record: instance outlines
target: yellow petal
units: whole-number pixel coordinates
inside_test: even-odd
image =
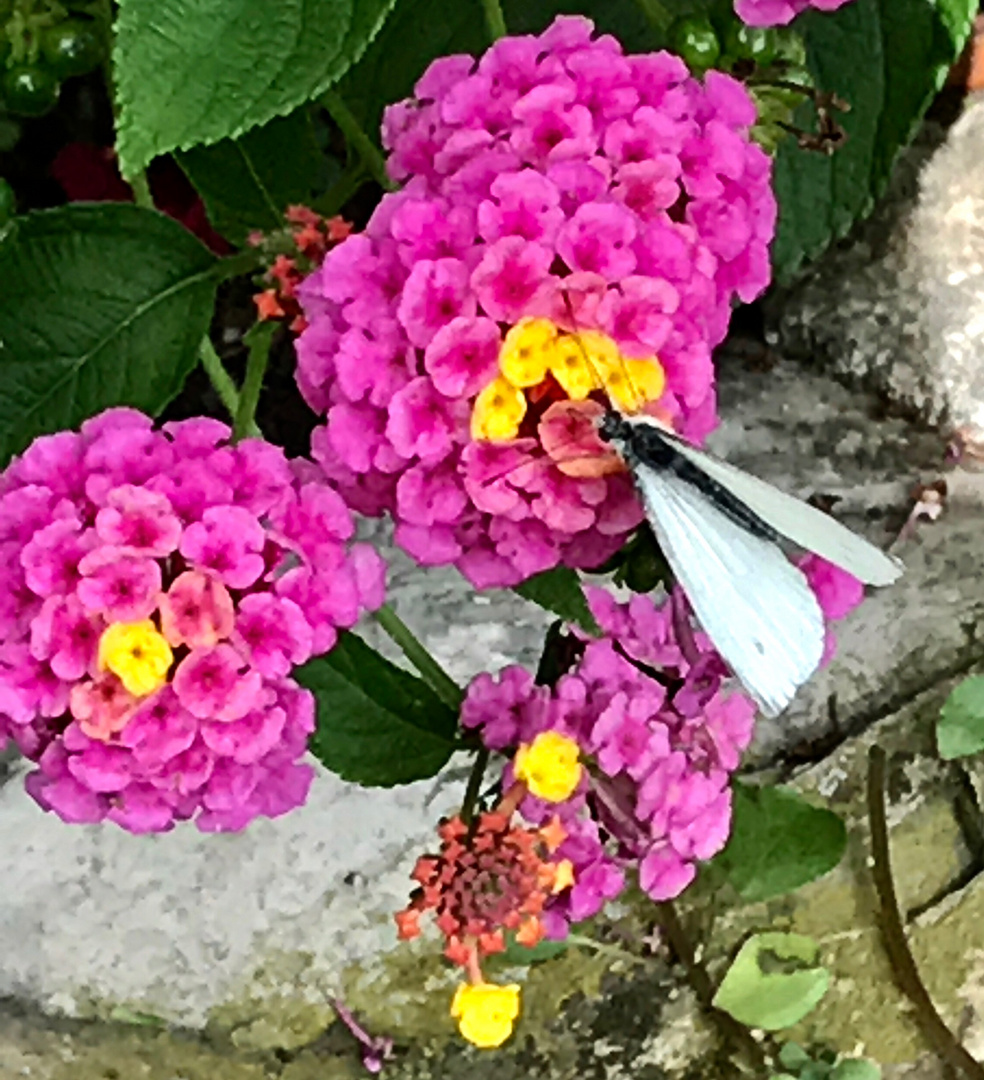
[[[509,330],[500,349],[499,364],[503,377],[515,387],[523,388],[537,385],[545,378],[550,358],[557,335],[557,327],[547,319],[524,319]]]
[[[451,1016],[458,1020],[459,1029],[463,1037],[480,1048],[494,1048],[503,1044],[511,1034],[520,1009],[520,987],[516,983],[505,986],[483,983],[459,985],[451,1005]]]
[[[579,747],[573,739],[554,731],[538,734],[532,743],[520,745],[514,760],[514,769],[516,777],[526,783],[531,793],[537,797],[550,802],[562,802],[571,797],[580,782],[582,767],[579,760]]]
[[[115,623],[106,628],[100,638],[98,649],[98,664],[101,670],[109,670],[119,678],[127,691],[137,697],[149,695],[164,685],[174,656],[168,643],[150,619],[132,623]]]
[[[516,437],[527,408],[524,393],[500,376],[483,389],[476,398],[471,419],[471,435],[474,440],[506,441]]]

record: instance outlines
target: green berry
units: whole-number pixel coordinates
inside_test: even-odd
[[[4,72],[2,82],[2,97],[10,112],[21,116],[36,117],[46,114],[57,104],[60,88],[60,83],[54,74],[45,68],[31,65],[21,64],[8,69]]]
[[[770,28],[748,26],[740,22],[733,22],[729,27],[725,40],[725,54],[734,59],[750,61],[760,67],[767,67],[773,60],[776,54],[777,42],[776,32]]]
[[[104,53],[103,44],[93,22],[80,19],[70,19],[46,29],[41,38],[41,53],[51,70],[59,79],[86,74],[94,69],[101,62]]]
[[[6,179],[0,178],[0,227],[6,224],[16,213],[17,208],[16,201],[16,196],[13,188]]]
[[[678,20],[671,26],[669,33],[671,49],[685,61],[691,70],[702,72],[712,67],[721,54],[721,45],[717,34],[708,19],[691,17]]]

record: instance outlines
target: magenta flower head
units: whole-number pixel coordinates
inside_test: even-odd
[[[313,698],[291,678],[293,667],[332,647],[340,630],[383,602],[384,566],[372,548],[349,544],[354,527],[348,509],[308,466],[288,462],[280,449],[253,438],[232,445],[226,425],[201,418],[154,428],[151,419],[131,409],[112,409],[84,423],[80,431],[39,438],[0,475],[0,634],[0,738],[8,735],[37,766],[26,785],[40,805],[70,822],[112,821],[133,832],[161,831],[192,817],[203,831],[240,830],[257,816],[277,816],[304,802],[313,772],[301,759],[314,722]]]
[[[717,423],[711,350],[725,335],[733,299],[754,299],[770,281],[768,249],[776,219],[769,158],[748,139],[756,108],[741,84],[718,71],[694,80],[682,60],[665,52],[631,56],[582,17],[559,17],[542,35],[499,39],[482,57],[452,56],[435,61],[417,83],[414,98],[389,107],[382,125],[390,172],[403,189],[384,196],[364,232],[344,240],[298,290],[309,326],[298,340],[298,383],[306,399],[327,421],[313,436],[312,453],[352,510],[393,516],[397,542],[422,564],[455,564],[478,587],[509,585],[560,564],[595,567],[619,548],[642,517],[628,474],[596,436],[593,420],[606,401],[659,415],[697,442]]]
[[[801,13],[810,8],[826,12],[837,10],[850,0],[734,0],[735,11],[739,18],[750,26],[763,27],[786,25]]]
[[[496,679],[482,674],[471,683],[462,711],[462,725],[478,731],[487,747],[507,751],[529,745],[547,730],[574,740],[588,765],[569,800],[548,802],[527,794],[518,809],[529,822],[540,825],[557,815],[567,836],[556,853],[573,864],[573,884],[549,902],[541,918],[550,936],[564,936],[569,924],[591,917],[622,891],[631,873],[650,897],[661,901],[678,895],[694,878],[698,861],[710,858],[724,846],[730,832],[731,806],[730,779],[751,739],[756,706],[748,696],[727,684],[728,672],[705,635],[694,629],[681,593],[657,603],[641,595],[622,605],[603,589],[588,590],[590,607],[606,636],[586,642],[578,662],[551,688],[537,685],[523,669],[508,668]],[[505,786],[516,772],[511,763],[506,769]]]

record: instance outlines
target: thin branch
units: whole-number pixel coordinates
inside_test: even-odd
[[[384,605],[373,614],[376,620],[384,631],[394,642],[444,703],[456,711],[459,709],[464,695],[461,689],[397,615],[391,606]]]
[[[656,31],[664,32],[673,24],[673,16],[660,0],[637,0],[637,4]]]
[[[900,913],[891,866],[885,799],[886,753],[879,745],[870,747],[868,761],[867,794],[872,856],[872,873],[879,903],[879,926],[895,983],[914,1007],[915,1019],[926,1038],[945,1063],[969,1080],[984,1080],[984,1069],[958,1041],[940,1016],[922,980],[907,940]]]
[[[482,747],[477,752],[468,781],[461,809],[461,818],[464,824],[470,825],[474,818],[479,796],[481,785],[490,755],[488,748]]]
[[[237,441],[252,434],[256,430],[255,415],[269,358],[275,324],[268,322],[259,322],[251,329],[246,338],[249,348],[246,371],[242,387],[239,394],[238,406],[234,414],[233,439]]]
[[[494,41],[507,35],[507,29],[501,5],[499,0],[482,0],[485,18],[490,37]]]
[[[224,367],[209,337],[205,335],[199,345],[199,359],[217,395],[231,417],[236,417],[239,407],[239,392],[234,381]],[[258,427],[253,423],[247,434],[254,437],[262,437]]]
[[[691,985],[704,1009],[709,1012],[720,1029],[731,1042],[748,1056],[754,1067],[764,1072],[768,1072],[769,1062],[766,1053],[751,1034],[750,1030],[713,1004],[716,991],[707,970],[697,958],[687,933],[672,902],[666,901],[657,904],[659,925],[665,934],[672,949],[684,967]]]
[[[321,96],[320,100],[344,135],[350,147],[356,152],[368,171],[384,190],[390,191],[396,188],[386,171],[385,161],[381,152],[367,135],[340,95],[335,90],[328,90]]]

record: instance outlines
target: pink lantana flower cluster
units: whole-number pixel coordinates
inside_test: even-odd
[[[298,290],[309,326],[298,341],[298,383],[306,399],[328,422],[313,435],[312,454],[354,510],[394,517],[397,542],[422,564],[454,564],[478,587],[510,585],[558,564],[595,567],[619,548],[642,515],[629,476],[616,464],[568,460],[584,410],[612,400],[659,414],[698,442],[717,424],[711,349],[725,336],[733,299],[751,300],[767,286],[776,212],[769,157],[748,139],[757,110],[742,84],[717,71],[698,82],[680,59],[665,52],[631,56],[610,36],[594,37],[590,20],[561,16],[542,35],[502,38],[479,59],[455,55],[435,61],[415,86],[415,97],[387,109],[383,131],[390,173],[404,188],[383,198],[365,230],[340,244]]]
[[[810,8],[825,12],[835,11],[850,0],[734,0],[735,11],[739,18],[750,26],[765,27],[787,25],[798,15]]]
[[[484,672],[470,683],[461,713],[463,727],[477,731],[487,748],[509,754],[550,731],[575,741],[587,766],[572,797],[562,802],[541,800],[528,793],[518,807],[522,817],[537,826],[558,818],[566,837],[554,855],[573,864],[573,884],[550,901],[540,919],[551,937],[564,937],[569,926],[596,914],[625,888],[628,872],[635,872],[640,887],[657,902],[675,897],[693,881],[697,863],[715,855],[727,843],[731,821],[730,779],[752,737],[756,707],[750,696],[732,687],[729,672],[707,637],[694,627],[686,600],[679,588],[659,603],[641,594],[622,604],[604,589],[590,588],[587,599],[604,636],[586,641],[578,661],[553,687],[537,685],[530,671],[514,665],[493,676]],[[839,619],[860,602],[854,579],[814,556],[802,567],[818,593],[826,618]],[[502,785],[508,790],[516,773],[509,763]]]
[[[239,830],[257,816],[276,816],[304,802],[313,772],[300,760],[314,724],[313,697],[290,677],[293,667],[332,648],[339,629],[353,625],[363,610],[383,603],[384,566],[369,546],[348,546],[354,528],[350,512],[309,463],[288,462],[281,449],[255,438],[232,444],[228,426],[206,418],[155,427],[151,419],[132,409],[112,409],[84,423],[81,430],[39,438],[0,475],[0,740],[8,735],[37,766],[26,787],[39,804],[69,822],[113,821],[132,832],[160,831],[191,817],[202,831]]]

